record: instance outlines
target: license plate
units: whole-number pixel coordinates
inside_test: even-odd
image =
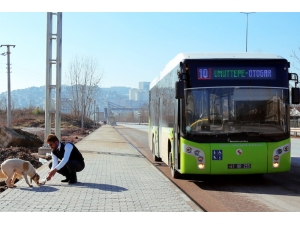
[[[251,164],[228,164],[228,169],[250,169],[251,168]]]

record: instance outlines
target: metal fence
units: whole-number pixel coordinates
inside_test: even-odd
[[[300,127],[300,119],[290,119],[290,127],[293,128],[293,127],[295,128],[298,127],[296,128]]]

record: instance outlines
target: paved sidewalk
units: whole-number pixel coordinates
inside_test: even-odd
[[[95,131],[80,141],[76,145],[83,154],[86,166],[85,169],[77,174],[78,179],[78,183],[74,185],[65,184],[60,182],[64,177],[57,173],[54,177],[43,186],[38,187],[34,184],[34,188],[29,188],[24,179],[18,182],[16,188],[11,188],[6,190],[0,194],[0,211],[3,212],[48,212],[52,211],[63,212],[146,212],[202,212],[202,210],[196,205],[181,191],[170,181],[163,175],[140,153],[135,149],[111,126],[105,125]],[[37,171],[43,180],[48,172],[48,162],[42,166]]]

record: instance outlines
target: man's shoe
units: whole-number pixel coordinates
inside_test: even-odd
[[[70,178],[66,178],[66,179],[60,181],[63,182],[69,182],[70,180]]]
[[[71,180],[70,179],[69,184],[73,184],[77,183],[77,180]]]
[[[70,174],[69,184],[73,184],[77,183],[77,177],[76,172]]]

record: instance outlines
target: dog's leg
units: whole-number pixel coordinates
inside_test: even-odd
[[[27,174],[23,173],[23,176],[26,182],[29,186],[29,187],[33,187],[33,185],[31,185],[28,181],[28,179]]]
[[[18,177],[19,179],[19,175],[16,173],[14,173],[11,183],[13,187],[17,187],[16,186],[15,184],[14,186],[16,178]]]
[[[23,165],[24,172],[22,173],[24,178],[26,182],[29,186],[29,187],[33,187],[28,181],[27,175],[29,168],[29,162],[24,162]]]
[[[12,178],[11,177],[7,177],[7,180],[6,178],[5,182],[9,188],[12,188],[13,186],[12,182]]]
[[[2,172],[6,177],[7,179],[5,181],[6,185],[10,188],[13,187],[12,182],[11,184],[14,173],[14,171],[12,170],[3,170],[2,168]]]

